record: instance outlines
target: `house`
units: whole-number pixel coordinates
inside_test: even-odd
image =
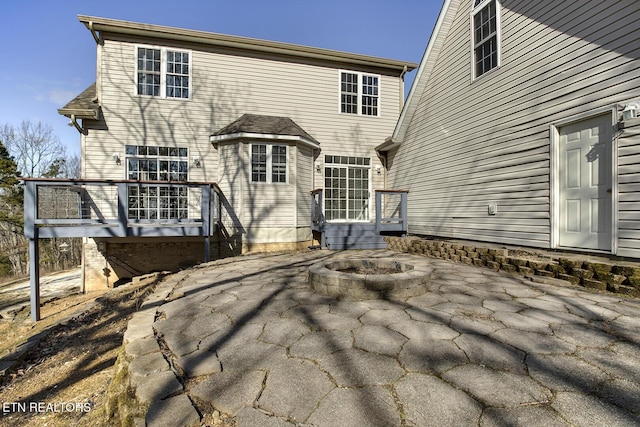
[[[388,167],[387,186],[408,189],[408,229],[411,234],[594,253],[640,258],[640,118],[640,3],[632,0],[606,1],[445,0],[406,103],[392,136],[377,148]]]
[[[253,251],[292,250],[313,245],[311,190],[324,189],[324,216],[329,221],[370,223],[374,219],[373,190],[384,187],[385,172],[374,148],[392,132],[404,103],[404,75],[418,66],[414,63],[270,41],[87,16],[78,16],[97,43],[96,82],[60,110],[81,133],[82,182],[71,183],[83,207],[73,228],[70,219],[58,225],[57,235],[84,235],[85,287],[110,285],[120,279],[155,270],[173,270],[214,257]],[[35,225],[51,225],[55,222],[36,220]]]

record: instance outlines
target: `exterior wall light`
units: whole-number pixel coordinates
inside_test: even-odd
[[[628,120],[633,119],[638,117],[638,111],[639,107],[638,104],[634,103],[628,103],[622,112],[623,114],[623,120]]]
[[[115,152],[113,153],[112,154],[112,158],[114,162],[118,165],[122,164],[121,163],[121,157],[120,153]]]
[[[320,173],[321,171],[321,167],[320,163],[316,163],[315,165],[315,169],[317,173]]]
[[[194,167],[199,168],[203,167],[202,166],[202,160],[200,156],[194,156],[192,160],[193,160],[193,163]]]
[[[381,167],[380,165],[376,165],[375,168],[375,170],[377,174],[381,174]]]

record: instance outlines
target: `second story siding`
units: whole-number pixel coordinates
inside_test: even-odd
[[[369,64],[361,66],[322,59],[305,59],[230,49],[191,42],[125,36],[104,31],[102,44],[98,46],[97,90],[105,122],[101,126],[109,131],[91,131],[85,139],[85,177],[121,179],[124,172],[103,159],[127,144],[150,145],[189,146],[189,157],[198,156],[203,158],[203,167],[192,170],[189,180],[217,180],[217,154],[209,142],[209,135],[246,113],[289,117],[320,142],[323,153],[347,153],[354,156],[374,156],[373,148],[392,132],[402,106],[402,69],[393,70]],[[137,94],[137,53],[139,48],[165,50],[189,53],[190,77],[189,97],[185,99]],[[366,73],[377,77],[379,107],[377,116],[340,113],[340,83],[341,71]]]

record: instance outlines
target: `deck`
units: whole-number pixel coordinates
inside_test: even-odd
[[[355,221],[327,221],[324,216],[323,205],[323,189],[316,189],[311,192],[312,204],[312,230],[320,235],[319,241],[321,247],[334,250],[369,249],[383,249],[387,247],[384,237],[386,235],[405,235],[407,231],[407,197],[408,191],[402,190],[375,190],[375,222]]]

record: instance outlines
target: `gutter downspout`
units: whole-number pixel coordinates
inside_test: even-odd
[[[400,110],[402,110],[404,106],[404,77],[408,71],[408,67],[405,65],[399,77],[400,79]]]
[[[101,45],[102,44],[102,40],[100,35],[98,35],[98,33],[93,27],[94,24],[93,21],[89,21],[88,23],[88,27],[94,39],[98,45]]]
[[[78,131],[79,132],[84,135],[86,132],[79,124],[77,121],[76,117],[73,113],[70,117],[70,124],[74,124],[73,125]]]

